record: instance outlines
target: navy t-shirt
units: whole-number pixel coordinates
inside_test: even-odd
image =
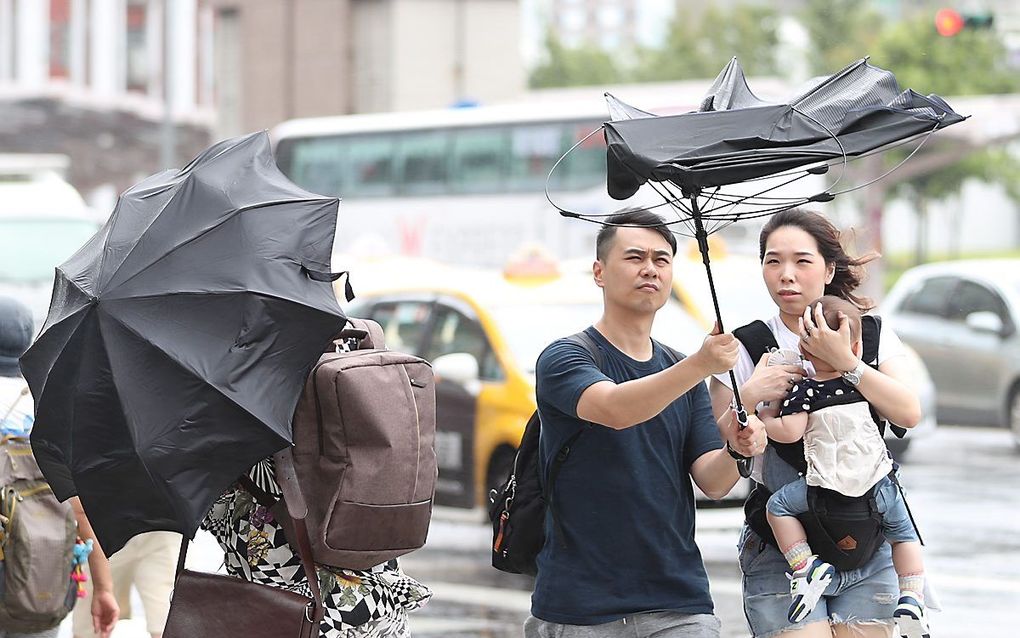
[[[694,538],[694,496],[689,474],[691,464],[703,454],[723,446],[712,412],[706,384],[699,383],[651,420],[621,431],[595,424],[575,442],[556,480],[553,499],[563,542],[553,542],[552,518],[547,510],[545,546],[538,556],[538,574],[532,601],[532,616],[551,622],[580,625],[602,624],[644,611],[669,610],[690,614],[714,612],[706,571]],[[537,366],[537,400],[541,419],[540,466],[544,477],[548,472],[550,460],[575,431],[589,426],[575,414],[582,391],[598,381],[609,380],[619,383],[656,373],[672,365],[672,358],[656,343],[650,361],[636,361],[615,348],[592,326],[586,330],[604,352],[603,370],[599,371],[591,355],[581,345],[558,339],[540,355]]]

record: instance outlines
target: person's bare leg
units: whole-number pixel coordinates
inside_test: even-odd
[[[776,538],[778,547],[784,552],[789,548],[800,542],[807,542],[806,533],[803,526],[795,516],[777,516],[769,512],[767,515],[768,522]]]
[[[791,604],[788,613],[788,621],[795,623],[806,619],[814,609],[835,574],[834,567],[815,556],[807,542],[804,528],[794,516],[777,516],[768,511],[767,518],[775,535],[780,549],[793,571],[790,582]]]
[[[913,575],[923,575],[924,571],[924,567],[921,546],[919,542],[913,541],[909,542],[900,542],[892,544],[892,560],[897,574],[901,579]]]
[[[832,636],[835,638],[894,638],[895,634],[895,627],[891,622],[885,621],[874,620],[872,621],[861,621],[850,623],[844,623],[832,625]]]
[[[777,634],[783,638],[833,638],[834,635],[832,627],[828,621],[819,621],[797,628],[784,631]]]
[[[924,603],[924,569],[921,546],[918,541],[892,543],[892,560],[898,577],[899,599],[894,615],[901,636],[910,637],[931,635]]]

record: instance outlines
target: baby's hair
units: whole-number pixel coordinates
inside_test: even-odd
[[[814,310],[817,304],[822,303],[823,316],[829,328],[837,331],[839,327],[839,313],[844,314],[848,319],[850,329],[851,343],[858,341],[861,337],[861,312],[858,307],[849,301],[833,295],[826,295],[812,302],[809,306],[814,318]]]

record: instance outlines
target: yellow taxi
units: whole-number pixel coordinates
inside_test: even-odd
[[[431,362],[437,378],[437,454],[439,465],[436,502],[440,505],[470,508],[486,504],[487,492],[506,476],[528,419],[535,409],[535,367],[538,355],[551,341],[584,329],[600,318],[602,306],[601,290],[594,284],[590,270],[566,270],[533,249],[507,265],[503,271],[461,268],[420,260],[381,258],[351,266],[352,283],[358,298],[346,309],[353,316],[372,319],[384,328],[387,348],[415,354]],[[693,317],[677,300],[671,299],[657,315],[652,336],[686,353],[699,348],[706,332],[703,322]]]

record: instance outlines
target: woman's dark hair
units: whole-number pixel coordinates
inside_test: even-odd
[[[864,265],[878,257],[878,253],[870,252],[858,258],[851,258],[841,243],[841,233],[832,223],[819,213],[797,208],[792,208],[773,215],[763,227],[759,236],[760,261],[764,260],[767,240],[774,230],[789,226],[799,228],[814,238],[826,265],[834,265],[834,274],[831,282],[825,286],[824,294],[835,296],[850,302],[864,312],[874,308],[872,299],[853,294],[863,280],[865,273]]]
[[[597,235],[596,242],[596,258],[604,262],[610,243],[615,236],[617,228],[622,226],[647,228],[660,234],[668,243],[674,256],[677,251],[677,242],[675,237],[664,223],[661,217],[646,209],[624,209],[612,215],[606,219]]]

